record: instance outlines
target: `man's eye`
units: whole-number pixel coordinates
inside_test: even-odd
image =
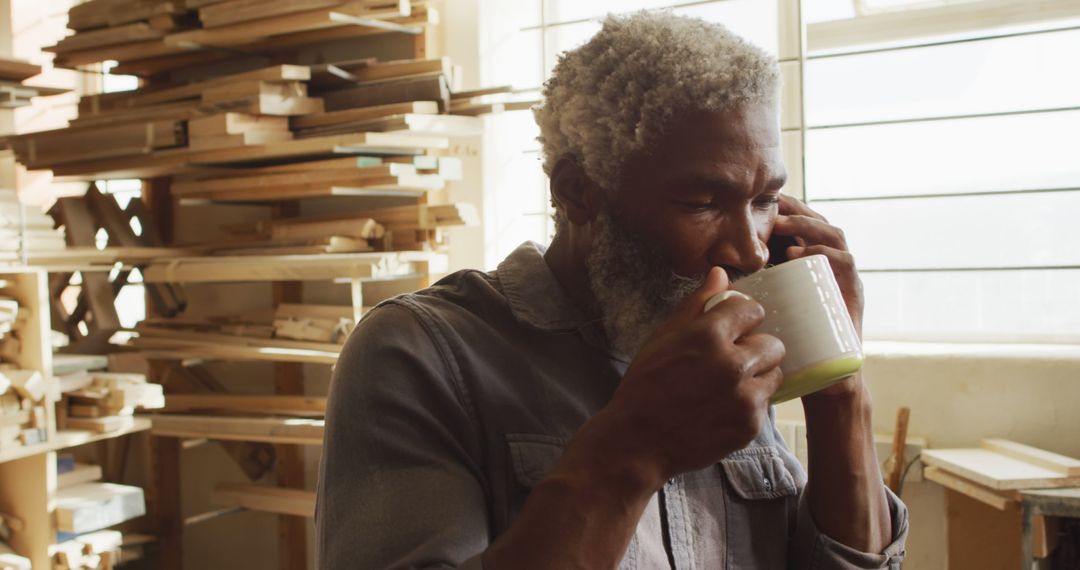
[[[754,202],[757,206],[763,209],[767,209],[774,205],[779,203],[780,199],[778,195],[776,196],[763,197]]]
[[[680,202],[681,206],[686,209],[693,212],[702,212],[707,210],[713,207],[712,202]]]

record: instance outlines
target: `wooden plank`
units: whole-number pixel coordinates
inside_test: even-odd
[[[338,279],[391,279],[397,277],[405,277],[418,272],[419,263],[445,258],[437,254],[402,252],[373,253],[296,256],[182,258],[150,263],[144,270],[144,281],[148,283],[169,282],[175,283],[196,282],[319,281]]]
[[[484,133],[483,122],[475,117],[440,114],[408,114],[335,124],[298,130],[296,134],[297,138],[357,132],[391,132],[405,135],[444,136],[477,136]]]
[[[984,439],[980,442],[982,448],[1060,473],[1061,475],[1073,477],[1080,476],[1080,460],[1011,441],[1002,439]]]
[[[146,22],[136,22],[130,24],[84,32],[65,37],[53,46],[43,47],[42,51],[59,54],[99,47],[141,41],[160,39],[166,35],[165,31],[154,29]]]
[[[295,130],[305,129],[344,123],[350,123],[406,114],[439,114],[439,103],[435,101],[412,101],[406,102],[347,109],[336,111],[293,117],[289,119],[290,127]]]
[[[108,60],[124,61],[134,59],[151,58],[184,53],[184,48],[169,45],[160,40],[149,40],[91,48],[59,54],[53,60],[53,67],[74,68],[78,66],[98,63]]]
[[[278,186],[288,186],[302,184],[345,182],[357,182],[369,179],[381,179],[415,174],[415,168],[410,165],[390,163],[366,168],[328,169],[321,169],[302,172],[286,172],[253,176],[239,176],[190,180],[181,180],[173,183],[171,190],[175,195],[202,194],[224,190],[239,190]]]
[[[11,145],[20,161],[31,169],[48,167],[57,164],[146,154],[155,150],[181,146],[187,143],[182,123],[172,120],[61,129],[20,135],[11,139]]]
[[[203,201],[236,202],[271,202],[335,196],[419,198],[432,190],[440,190],[445,184],[441,178],[431,175],[406,175],[401,177],[367,178],[356,182],[326,183],[267,187],[254,189],[226,190],[208,193],[192,193],[181,199],[189,203]]]
[[[237,83],[262,82],[260,81],[275,82],[304,81],[310,79],[310,70],[307,66],[283,64],[246,72],[220,77],[186,85],[154,90],[147,92],[137,91],[127,98],[128,106],[140,106],[184,99],[201,97],[205,91]]]
[[[255,115],[243,113],[222,113],[214,115],[188,120],[188,130],[190,138],[209,137],[237,134],[254,131],[259,132],[289,132],[289,120],[282,117]]]
[[[292,140],[292,133],[288,131],[281,132],[263,131],[250,131],[244,133],[206,137],[192,137],[189,142],[189,148],[196,150],[221,149],[248,146],[256,146],[285,141]]]
[[[128,416],[106,416],[94,418],[86,418],[68,417],[65,423],[65,429],[84,430],[102,434],[116,432],[122,432],[135,426],[135,418]]]
[[[213,28],[245,21],[298,12],[340,4],[342,0],[232,0],[211,5],[199,10],[199,18],[205,28]]]
[[[487,103],[479,103],[454,106],[451,107],[449,113],[453,115],[476,116],[486,114],[495,114],[506,112],[530,110],[541,102],[537,100],[531,100],[529,101],[518,101]]]
[[[1017,501],[1016,497],[993,490],[955,475],[936,467],[925,467],[924,472],[924,477],[947,488],[965,495],[1000,510],[1004,510],[1015,505]]]
[[[994,452],[982,449],[939,449],[922,451],[922,459],[924,463],[963,477],[994,490],[1004,490],[1038,488],[1065,487],[1080,485],[1080,477],[1069,477],[1052,470]]]
[[[392,133],[356,133],[273,143],[260,146],[231,148],[222,150],[196,150],[180,149],[159,151],[146,156],[105,159],[57,164],[51,167],[55,176],[82,179],[103,179],[141,177],[157,177],[191,171],[194,166],[261,163],[277,161],[323,158],[347,154],[382,155],[402,155],[421,154],[425,149],[448,148],[449,142],[446,137],[405,136]]]
[[[285,515],[310,518],[314,516],[315,504],[315,492],[297,489],[259,485],[228,483],[218,483],[211,495],[211,502],[218,506],[227,507],[234,506],[256,511]]]
[[[20,60],[5,58],[0,57],[0,80],[20,82],[36,75],[40,74],[42,70],[41,66]]]
[[[300,418],[252,418],[218,417],[202,415],[150,415],[153,426],[151,432],[155,436],[190,438],[203,438],[212,440],[265,442],[270,443],[306,445],[322,445],[324,420]]]
[[[463,225],[478,225],[479,216],[474,206],[467,203],[437,205],[413,205],[373,209],[364,211],[351,212],[347,215],[337,215],[264,222],[255,225],[256,231],[266,231],[267,227],[274,228],[297,224],[308,224],[320,221],[337,221],[370,218],[392,230],[432,229],[440,227]]]
[[[350,108],[367,107],[417,101],[437,101],[442,111],[448,109],[450,93],[445,76],[441,73],[433,73],[388,80],[373,81],[354,87],[323,93],[322,97],[327,111],[337,111]]]
[[[138,487],[108,483],[84,483],[58,489],[54,496],[57,530],[80,534],[97,530],[118,524],[145,514],[145,503],[142,489]]]
[[[231,46],[249,43],[279,35],[292,34],[303,31],[313,31],[348,25],[334,19],[333,14],[340,14],[351,17],[378,20],[408,16],[409,12],[398,7],[393,9],[370,9],[368,0],[344,3],[330,8],[322,8],[237,23],[214,28],[189,31],[166,36],[165,45],[183,47],[208,46]]]
[[[321,415],[325,413],[326,405],[326,397],[275,395],[202,394],[201,394],[168,394],[165,411],[169,412],[212,411],[283,413],[298,415]]]
[[[440,73],[447,77],[452,76],[452,66],[448,57],[433,59],[394,60],[372,64],[353,66],[342,63],[336,64],[354,76],[358,81],[368,82],[436,73]]]
[[[122,107],[114,109],[94,110],[89,102],[87,110],[79,112],[79,116],[69,120],[69,126],[74,127],[85,127],[149,121],[192,119],[218,113],[218,111],[201,107],[198,101],[189,99],[135,108]]]
[[[500,94],[506,94],[513,93],[513,87],[509,85],[504,85],[477,89],[475,90],[453,92],[451,95],[451,106],[467,104],[469,100],[478,97]]]
[[[80,463],[76,463],[73,471],[58,474],[57,482],[57,486],[61,488],[83,483],[98,481],[102,478],[102,468],[98,465]]]

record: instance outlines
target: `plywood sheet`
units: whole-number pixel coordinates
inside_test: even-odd
[[[927,450],[922,453],[922,461],[927,464],[966,478],[991,489],[1000,490],[1079,486],[1080,477],[1070,477],[1049,469],[984,449],[943,449],[941,450]]]

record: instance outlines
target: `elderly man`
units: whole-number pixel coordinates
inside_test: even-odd
[[[858,277],[841,232],[799,202],[780,196],[785,177],[779,138],[777,61],[720,26],[657,11],[609,18],[594,39],[562,57],[547,85],[537,115],[558,229],[550,248],[523,244],[492,273],[469,271],[453,274],[427,290],[389,300],[367,314],[346,344],[333,378],[317,510],[319,554],[322,568],[484,568],[490,570],[589,568],[899,568],[907,526],[906,508],[883,486],[873,445],[870,396],[859,375],[804,398],[810,460],[808,477],[777,434],[769,399],[780,384],[783,346],[775,337],[751,333],[764,313],[756,302],[732,297],[706,313],[703,304],[739,277],[766,266],[770,236],[791,236],[797,243],[785,251],[792,258],[819,253],[828,256],[856,324],[861,320],[862,301]]]

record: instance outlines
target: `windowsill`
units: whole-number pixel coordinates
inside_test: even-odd
[[[867,357],[873,359],[936,358],[947,359],[1033,359],[1075,362],[1080,362],[1080,345],[1054,344],[961,343],[878,341],[869,340],[864,343],[864,351]]]

